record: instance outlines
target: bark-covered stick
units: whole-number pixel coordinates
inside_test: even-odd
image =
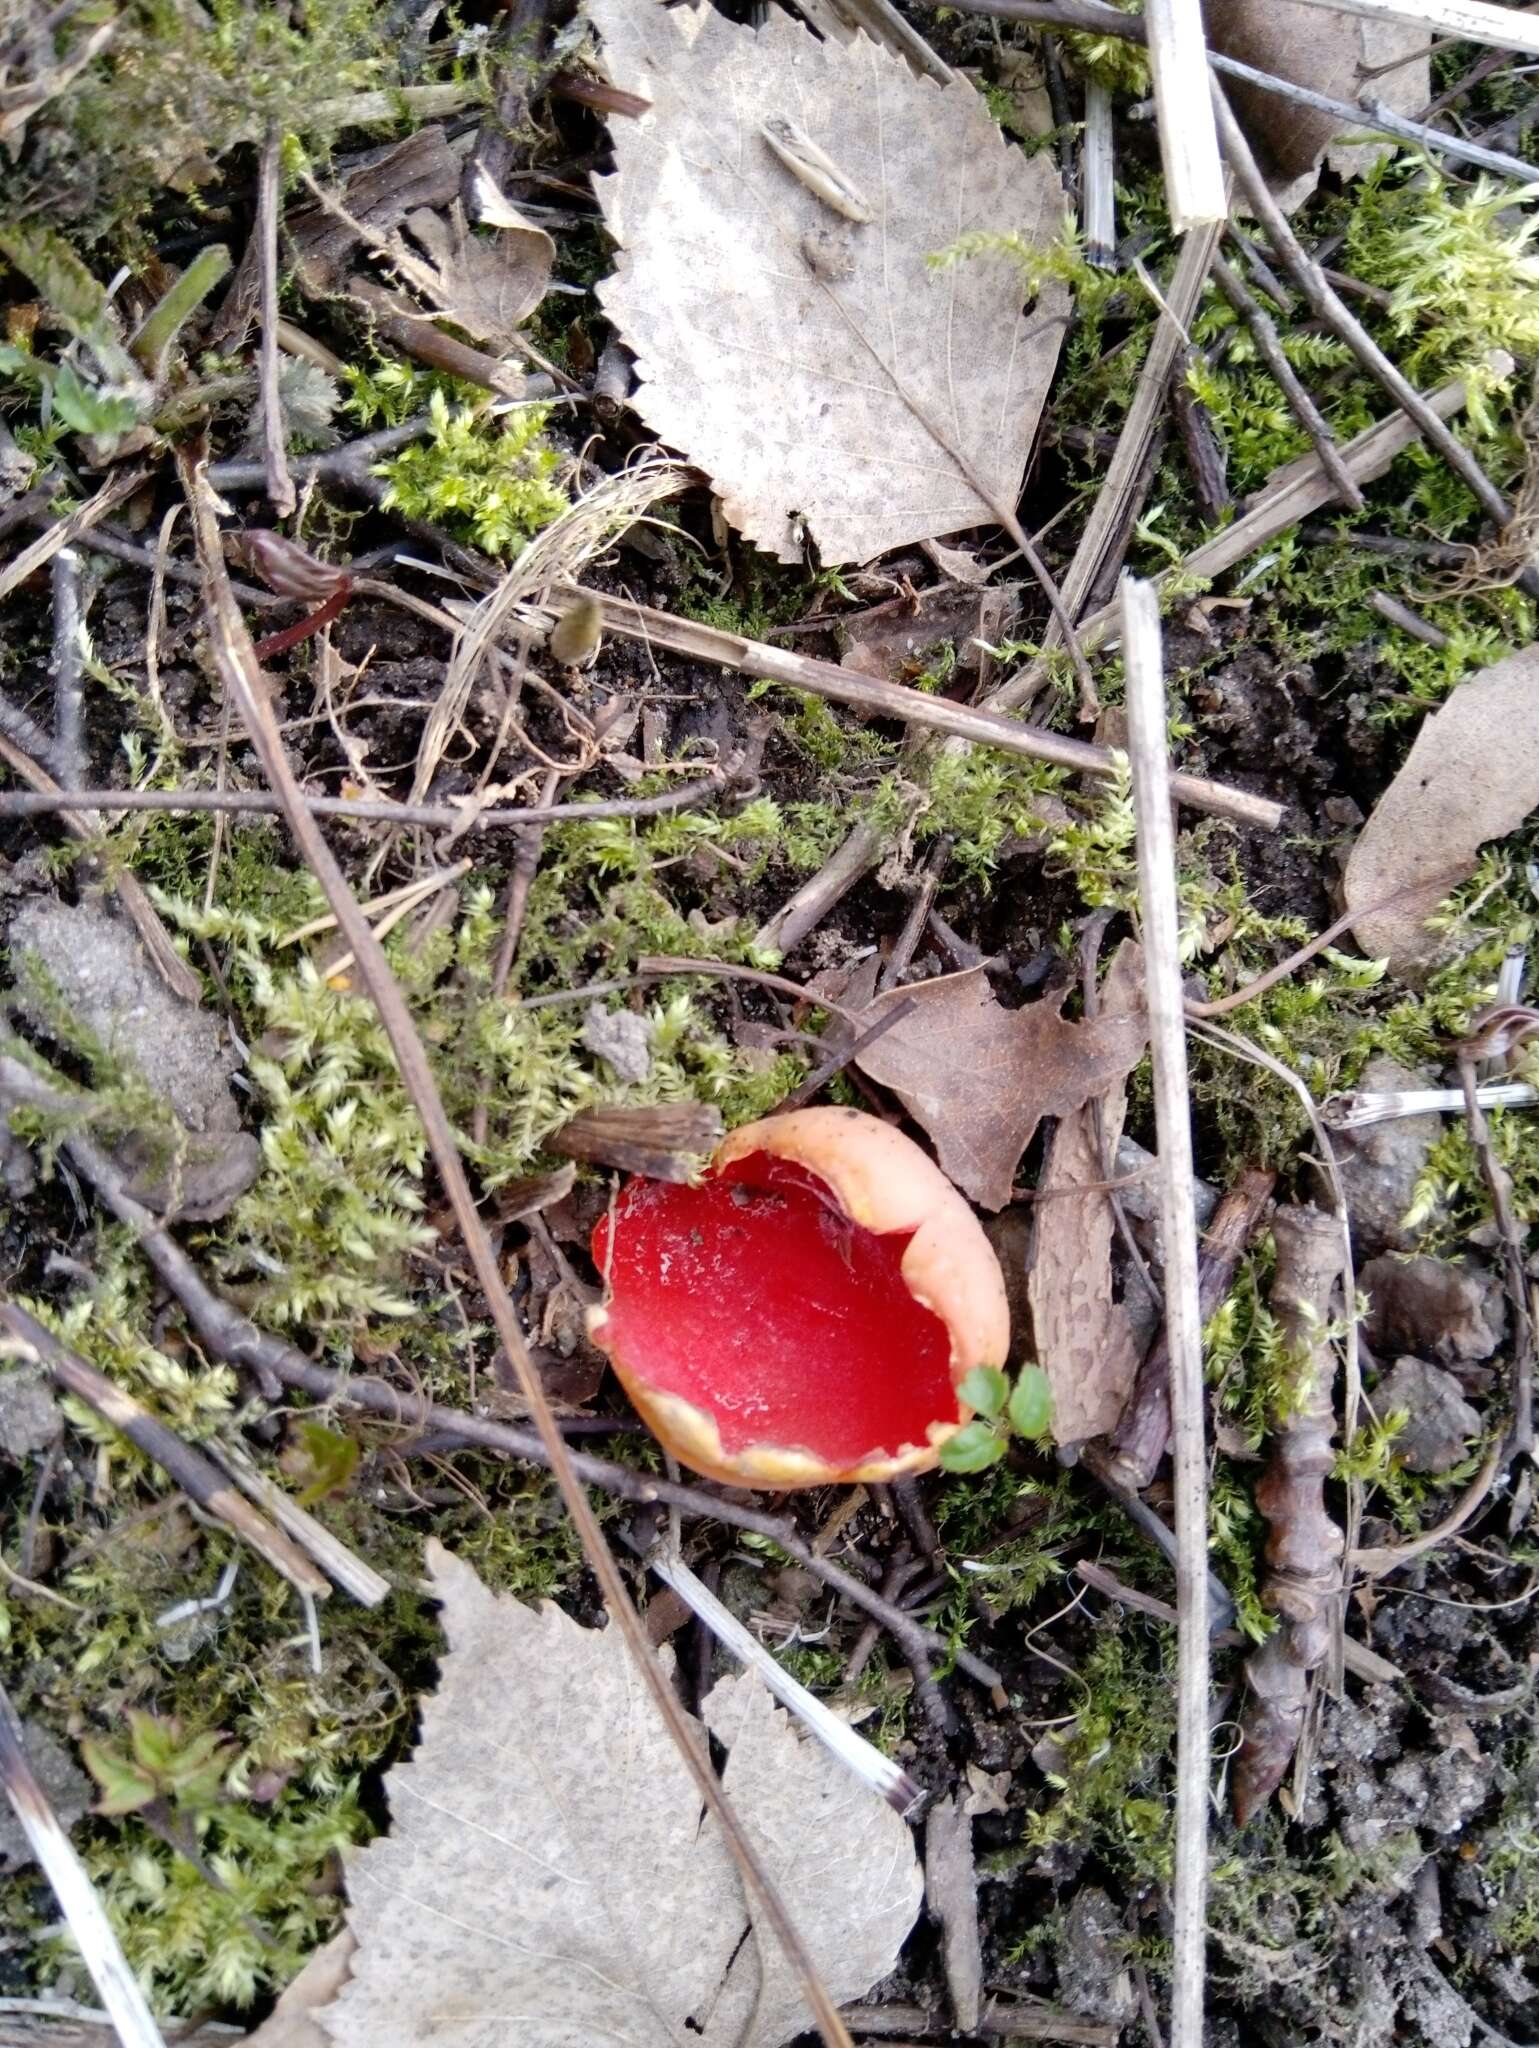
[[[164,2048],[162,2037],[91,1880],[48,1801],[26,1754],[20,1723],[8,1694],[0,1683],[0,1779],[21,1828],[56,1897],[69,1929],[123,2048]]]
[[[1349,13],[1372,20],[1402,22],[1459,39],[1539,56],[1539,21],[1517,9],[1483,0],[1303,0],[1303,4],[1339,13]]]
[[[1272,1222],[1278,1261],[1270,1300],[1298,1374],[1275,1421],[1272,1454],[1256,1492],[1257,1504],[1271,1529],[1264,1554],[1270,1571],[1262,1590],[1263,1604],[1280,1619],[1275,1633],[1246,1661],[1248,1696],[1233,1781],[1234,1811],[1241,1826],[1273,1794],[1288,1770],[1304,1724],[1310,1678],[1329,1653],[1345,1538],[1325,1507],[1324,1486],[1334,1461],[1335,1346],[1328,1332],[1332,1297],[1342,1270],[1342,1241],[1338,1219],[1312,1207],[1278,1209]]]
[[[1201,2048],[1204,2028],[1209,1742],[1209,1594],[1207,1574],[1205,1406],[1189,1093],[1180,959],[1173,814],[1167,747],[1167,704],[1157,595],[1152,585],[1125,575],[1120,591],[1131,770],[1136,819],[1140,914],[1146,965],[1150,1041],[1153,1064],[1165,1269],[1165,1322],[1170,1358],[1178,1606],[1177,1762],[1171,2048]]]

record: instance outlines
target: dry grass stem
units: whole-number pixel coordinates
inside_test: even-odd
[[[1130,758],[1137,823],[1139,894],[1154,1078],[1165,1274],[1165,1325],[1169,1351],[1177,1557],[1178,1650],[1176,1832],[1172,1974],[1172,2048],[1201,2048],[1204,2033],[1210,1681],[1205,1413],[1197,1234],[1192,1191],[1194,1174],[1181,976],[1174,835],[1167,747],[1167,703],[1157,597],[1152,585],[1124,576],[1121,597]]]

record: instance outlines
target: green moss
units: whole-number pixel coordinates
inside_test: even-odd
[[[136,0],[119,10],[117,31],[105,49],[31,125],[17,178],[17,201],[36,192],[53,208],[99,233],[136,219],[176,173],[189,187],[202,168],[238,144],[259,138],[271,122],[295,136],[311,133],[316,105],[356,91],[391,89],[402,83],[401,44],[372,0],[306,0],[301,8],[244,0],[212,0],[193,10],[173,0]],[[98,10],[89,10],[75,22],[74,34],[95,20]]]
[[[555,480],[563,458],[542,439],[550,408],[538,405],[521,406],[495,420],[473,405],[451,413],[444,391],[435,388],[428,401],[432,422],[429,438],[408,445],[372,471],[387,481],[382,504],[407,518],[437,524],[494,556],[516,555],[533,535],[568,509],[569,500]]]

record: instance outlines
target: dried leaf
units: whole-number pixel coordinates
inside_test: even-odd
[[[1414,24],[1335,13],[1297,0],[1208,0],[1203,13],[1210,47],[1268,73],[1351,105],[1365,92],[1406,117],[1418,115],[1430,97],[1430,30]],[[1337,142],[1343,126],[1336,118],[1227,76],[1221,81],[1263,165],[1285,188],[1278,196],[1290,211],[1313,191],[1322,157],[1343,177],[1364,173],[1394,144]],[[1376,68],[1408,57],[1413,59],[1375,77]],[[1373,121],[1364,113],[1359,129],[1369,131]]]
[[[694,1102],[676,1104],[595,1106],[577,1113],[546,1141],[546,1149],[568,1157],[681,1184],[689,1181],[723,1137],[723,1121],[715,1106]]]
[[[898,1002],[913,1001],[913,1011],[873,1041],[855,1062],[875,1081],[893,1090],[934,1142],[941,1167],[970,1198],[989,1209],[1001,1209],[1010,1199],[1015,1169],[1042,1116],[1065,1116],[1125,1075],[1141,1054],[1145,1029],[1142,1018],[1111,1015],[1081,1024],[1061,1018],[1062,995],[1008,1011],[994,999],[984,968],[975,968],[890,991],[862,1011],[857,1028],[864,1031]]]
[[[1120,1420],[1137,1373],[1139,1355],[1127,1309],[1113,1299],[1111,1253],[1114,1216],[1105,1190],[1107,1158],[1114,1157],[1127,1104],[1122,1074],[1099,1098],[1105,1150],[1099,1145],[1093,1101],[1064,1116],[1057,1125],[1039,1183],[1028,1288],[1038,1361],[1053,1388],[1052,1431],[1057,1444],[1074,1444],[1111,1431]],[[1130,941],[1118,950],[1102,993],[1102,1016],[1130,1019],[1138,1026],[1140,1057],[1145,1021],[1141,951]]]
[[[300,1972],[280,1994],[270,2015],[245,2039],[244,2048],[328,2048],[328,2037],[317,2022],[317,2010],[333,2002],[347,1979],[356,1945],[353,1935],[345,1929],[310,1955]]]
[[[732,1860],[652,1706],[616,1629],[584,1630],[550,1603],[536,1611],[486,1589],[470,1568],[431,1542],[426,1553],[450,1645],[437,1692],[424,1700],[420,1744],[385,1780],[393,1827],[349,1864],[349,1924],[359,1943],[347,1985],[320,2021],[338,2048],[415,2048],[428,2039],[516,2038],[520,2048],[585,2048],[602,2041],[643,2048],[777,2048],[807,2025],[807,2015],[772,1936],[755,1928]],[[860,1997],[889,1970],[919,1908],[920,1877],[907,1830],[895,1814],[815,1745],[802,1741],[754,1676],[745,1673],[716,1687],[704,1707],[710,1731],[728,1752],[724,1784],[837,2003]]]
[[[1424,722],[1402,768],[1380,799],[1352,851],[1344,877],[1345,903],[1354,916],[1354,936],[1367,955],[1388,957],[1395,974],[1411,979],[1433,961],[1439,942],[1423,925],[1438,900],[1474,869],[1480,845],[1516,830],[1539,801],[1539,645],[1538,641],[1460,684]],[[1426,898],[1383,908],[1387,898],[1426,882]]]
[[[851,621],[840,666],[886,682],[912,683],[921,672],[952,660],[957,671],[976,673],[984,657],[979,641],[995,644],[1008,636],[1004,624],[1016,607],[1016,589],[1008,586],[985,590],[949,584],[883,605]]]
[[[710,5],[666,9],[655,0],[589,0],[611,75],[653,101],[642,119],[613,124],[616,172],[595,182],[606,223],[621,247],[615,275],[597,288],[601,303],[639,359],[633,404],[652,429],[712,476],[732,524],[783,562],[802,559],[804,522],[827,564],[867,559],[900,544],[980,525],[1014,502],[1062,337],[1067,297],[1052,284],[1026,316],[1016,266],[989,256],[937,271],[927,260],[975,229],[1051,239],[1065,215],[1062,188],[1046,154],[1030,160],[1004,140],[973,88],[915,77],[900,58],[869,39],[822,43],[779,11],[759,31],[731,24]],[[875,216],[862,225],[820,190],[815,168],[795,174],[764,138],[762,124],[791,120]]]
[[[500,348],[510,346],[522,322],[544,297],[554,257],[554,242],[545,231],[530,224],[500,227],[492,234],[473,233],[457,200],[446,215],[425,207],[408,215],[403,227],[417,245],[414,250],[399,232],[390,239],[391,266],[439,314],[453,321],[474,339]]]
[[[337,291],[360,240],[372,249],[413,210],[451,203],[459,188],[462,165],[442,127],[428,126],[381,152],[352,172],[328,205],[304,209],[286,223],[286,236],[303,289],[315,295]]]

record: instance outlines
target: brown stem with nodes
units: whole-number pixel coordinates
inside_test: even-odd
[[[1255,1497],[1270,1530],[1265,1552],[1269,1574],[1262,1591],[1263,1604],[1280,1619],[1275,1633],[1246,1661],[1247,1699],[1232,1791],[1236,1820],[1243,1826],[1283,1782],[1303,1729],[1311,1673],[1326,1659],[1336,1615],[1332,1611],[1340,1593],[1344,1535],[1327,1511],[1323,1485],[1333,1466],[1335,1349],[1329,1333],[1329,1312],[1343,1262],[1339,1221],[1323,1210],[1280,1207],[1273,1222],[1277,1261],[1271,1301],[1299,1376],[1276,1419],[1272,1455]]]

